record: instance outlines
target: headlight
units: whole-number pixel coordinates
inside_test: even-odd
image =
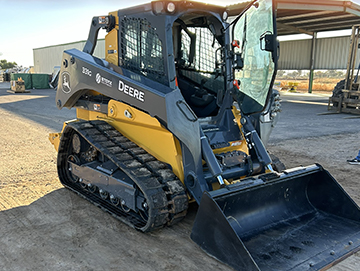
[[[166,10],[167,8],[167,12],[172,13],[174,13],[176,9],[176,7],[174,3],[173,2],[169,2],[167,5]]]
[[[228,17],[228,14],[225,10],[222,15],[222,18],[224,22],[226,21]]]

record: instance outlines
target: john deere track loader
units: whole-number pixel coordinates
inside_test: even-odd
[[[360,212],[358,207],[329,173],[319,165],[295,168],[281,172],[264,147],[279,110],[278,96],[271,91],[277,68],[278,51],[273,0],[255,0],[238,10],[189,1],[154,1],[148,4],[120,10],[92,19],[89,37],[82,52],[75,49],[64,51],[56,97],[57,108],[76,108],[77,119],[66,122],[61,133],[50,135],[51,140],[58,152],[57,168],[60,181],[68,188],[109,212],[122,221],[140,231],[149,232],[175,223],[185,217],[189,202],[196,202],[199,206],[191,237],[204,251],[237,270],[319,270],[330,266],[358,249],[360,245]],[[102,27],[108,32],[105,39],[105,60],[93,56],[98,32]],[[227,14],[234,15],[231,24]]]

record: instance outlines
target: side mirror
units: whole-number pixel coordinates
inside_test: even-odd
[[[274,50],[275,50],[276,44],[276,40],[275,35],[274,35],[270,32],[268,31],[264,33],[260,36],[260,44],[261,50],[263,50],[271,52]]]
[[[262,51],[267,51],[272,53],[272,58],[275,63],[276,59],[277,61],[279,56],[278,50],[279,46],[279,43],[276,38],[276,35],[273,34],[269,31],[267,31],[260,36],[260,47]],[[277,55],[274,54],[277,53]]]

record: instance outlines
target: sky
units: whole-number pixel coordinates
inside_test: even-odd
[[[0,0],[0,59],[5,59],[10,62],[15,62],[19,65],[26,67],[33,66],[33,49],[66,43],[70,43],[87,39],[91,21],[93,16],[97,16],[106,15],[110,12],[118,10],[127,7],[151,2],[151,0],[73,0]],[[242,1],[226,0],[206,0],[207,3],[226,5],[227,4],[233,4]],[[105,30],[100,31],[99,38],[103,38],[107,34]]]
[[[92,17],[97,16],[106,15],[110,12],[127,7],[150,2],[149,0],[64,0],[0,0],[0,59],[5,59],[10,62],[15,62],[19,65],[26,67],[33,66],[33,49],[54,45],[79,41],[87,39],[89,29]],[[197,0],[208,3],[222,5],[235,4],[243,0]],[[101,31],[99,38],[104,37],[106,31]],[[360,0],[353,0],[353,2],[360,4]]]

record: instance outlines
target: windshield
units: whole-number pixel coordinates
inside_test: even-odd
[[[239,48],[235,48],[235,52],[240,54],[243,60],[243,68],[240,70],[235,70],[235,79],[240,81],[239,90],[237,94],[238,102],[244,114],[249,114],[261,111],[264,109],[275,71],[275,65],[272,56],[272,52],[265,49],[265,36],[274,34],[274,28],[272,4],[272,0],[259,0],[248,9],[235,25],[233,30],[234,36],[234,40],[239,40]]]

